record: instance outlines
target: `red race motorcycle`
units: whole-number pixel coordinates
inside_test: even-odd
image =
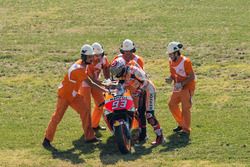
[[[134,117],[135,113],[135,109],[132,97],[129,91],[124,89],[121,85],[116,83],[113,83],[108,85],[112,85],[112,88],[109,88],[110,92],[104,94],[105,98],[105,100],[103,104],[104,106],[104,119],[108,127],[113,134],[115,138],[115,141],[118,147],[119,151],[123,154],[129,153],[131,150],[132,142],[132,138],[131,134],[132,124],[135,118]]]

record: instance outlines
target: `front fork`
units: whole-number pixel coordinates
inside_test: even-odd
[[[122,119],[118,120],[115,120],[113,124],[113,131],[115,135],[115,133],[116,127],[125,125],[126,129],[125,133],[128,139],[129,137],[130,139],[130,128],[128,127],[130,127],[128,122],[130,122],[128,120],[126,121]]]

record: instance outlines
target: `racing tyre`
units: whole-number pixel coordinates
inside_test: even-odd
[[[128,129],[125,124],[121,124],[121,125],[115,127],[115,139],[118,146],[119,151],[123,154],[126,154],[130,152],[131,150],[131,140],[130,133]]]

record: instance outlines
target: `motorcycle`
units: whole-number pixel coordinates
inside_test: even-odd
[[[105,100],[103,104],[104,106],[104,119],[109,129],[115,137],[115,141],[117,145],[119,150],[122,154],[126,154],[130,152],[131,152],[132,142],[131,132],[132,128],[132,124],[135,118],[134,116],[135,114],[135,109],[132,97],[129,91],[124,89],[120,84],[112,82],[114,83],[109,84],[108,83],[110,92],[104,94]]]

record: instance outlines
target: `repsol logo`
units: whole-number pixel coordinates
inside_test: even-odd
[[[127,99],[127,97],[119,96],[121,97],[115,97],[110,99],[110,101],[120,99]]]

